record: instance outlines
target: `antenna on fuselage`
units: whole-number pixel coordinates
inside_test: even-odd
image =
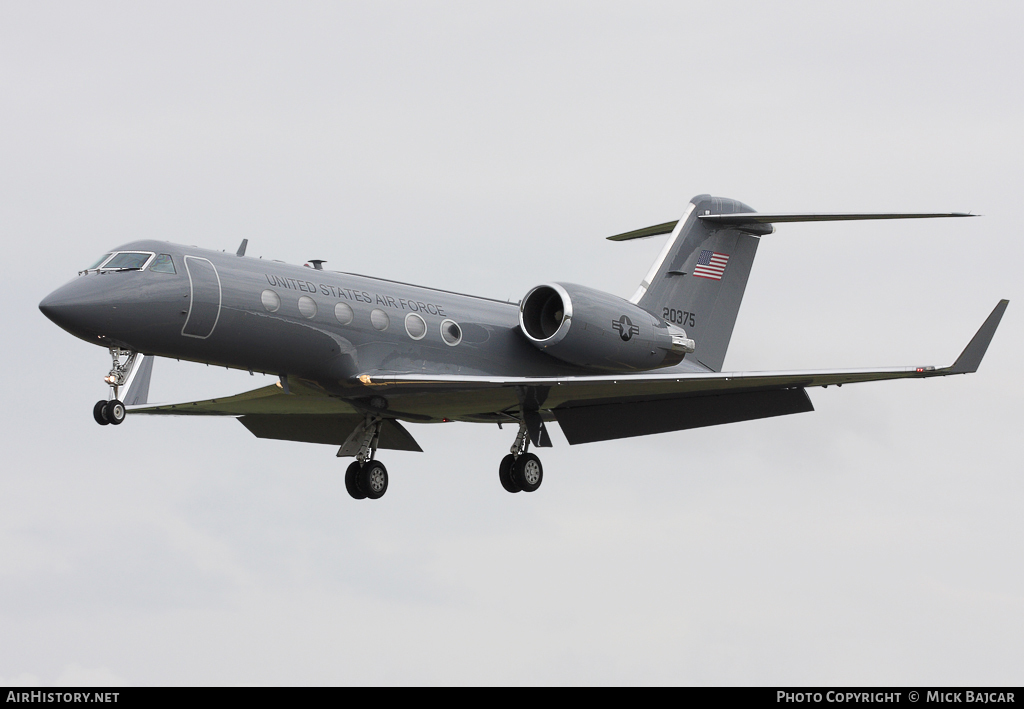
[[[247,247],[248,239],[243,239],[236,253],[236,255],[240,257],[244,256]]]

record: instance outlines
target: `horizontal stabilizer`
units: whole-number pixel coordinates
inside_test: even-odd
[[[932,218],[963,217],[981,216],[962,212],[939,213],[785,213],[767,214],[750,212],[748,213],[714,214],[698,215],[698,219],[706,223],[727,226],[737,226],[791,222],[846,221]],[[672,221],[607,237],[608,240],[619,241],[646,238],[671,233],[675,228],[679,221]]]
[[[936,218],[959,217],[969,217],[980,216],[969,213],[952,212],[948,213],[788,213],[766,214],[754,212],[750,213],[714,214],[698,215],[699,219],[707,223],[735,226],[741,225],[792,222],[845,221]]]
[[[616,235],[607,237],[608,240],[617,241],[623,241],[642,238],[646,238],[669,233],[673,231],[678,223],[677,220],[640,229]]]

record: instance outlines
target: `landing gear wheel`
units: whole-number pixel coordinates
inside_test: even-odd
[[[367,498],[367,494],[360,489],[358,485],[359,474],[362,466],[358,461],[354,461],[348,467],[345,474],[345,483],[346,489],[352,498],[359,500]]]
[[[101,400],[96,403],[93,410],[94,420],[101,425],[107,425],[111,422],[106,419],[105,408],[108,402]]]
[[[531,453],[523,453],[515,462],[512,472],[512,477],[515,483],[520,486],[523,491],[528,492],[532,492],[538,489],[542,483],[543,475],[543,469],[539,458],[535,455]]]
[[[114,425],[119,425],[124,421],[126,413],[123,402],[114,399],[105,403],[103,411],[104,416],[108,422]]]
[[[380,462],[375,460],[364,463],[361,471],[357,479],[360,488],[366,491],[366,496],[370,499],[378,499],[384,495],[388,486],[388,474],[384,465]]]
[[[501,460],[499,467],[499,479],[504,489],[510,493],[517,493],[522,491],[522,487],[517,484],[513,478],[512,473],[515,459],[510,453]]]

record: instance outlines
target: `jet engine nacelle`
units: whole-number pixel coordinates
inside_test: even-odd
[[[685,354],[694,351],[694,344],[681,329],[667,323],[626,300],[604,292],[569,283],[552,283],[538,286],[529,291],[521,303],[519,316],[521,330],[530,342],[539,349],[565,362],[588,368],[616,371],[646,370],[678,364]]]

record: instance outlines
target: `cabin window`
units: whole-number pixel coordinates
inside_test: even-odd
[[[422,317],[414,313],[408,313],[405,319],[405,328],[409,337],[415,340],[420,340],[425,336],[427,328],[425,321]]]
[[[450,346],[456,346],[462,341],[462,332],[460,326],[452,320],[446,319],[441,323],[440,328],[442,339]]]
[[[347,325],[351,323],[354,317],[353,309],[346,303],[340,302],[335,305],[335,317],[341,325]]]
[[[126,252],[117,252],[116,254],[102,265],[101,270],[141,270],[146,264],[154,255],[152,252]]]
[[[280,309],[281,303],[280,297],[275,291],[267,289],[262,292],[261,296],[261,300],[264,307],[268,312],[276,312]]]
[[[388,315],[383,310],[377,309],[371,310],[370,318],[372,326],[379,331],[384,331],[389,327],[390,321]]]
[[[317,313],[317,306],[314,300],[307,296],[301,296],[298,301],[298,307],[301,315],[308,319],[311,319],[315,317]]]
[[[158,254],[154,260],[149,270],[155,272],[175,274],[176,270],[172,259],[169,254]]]

